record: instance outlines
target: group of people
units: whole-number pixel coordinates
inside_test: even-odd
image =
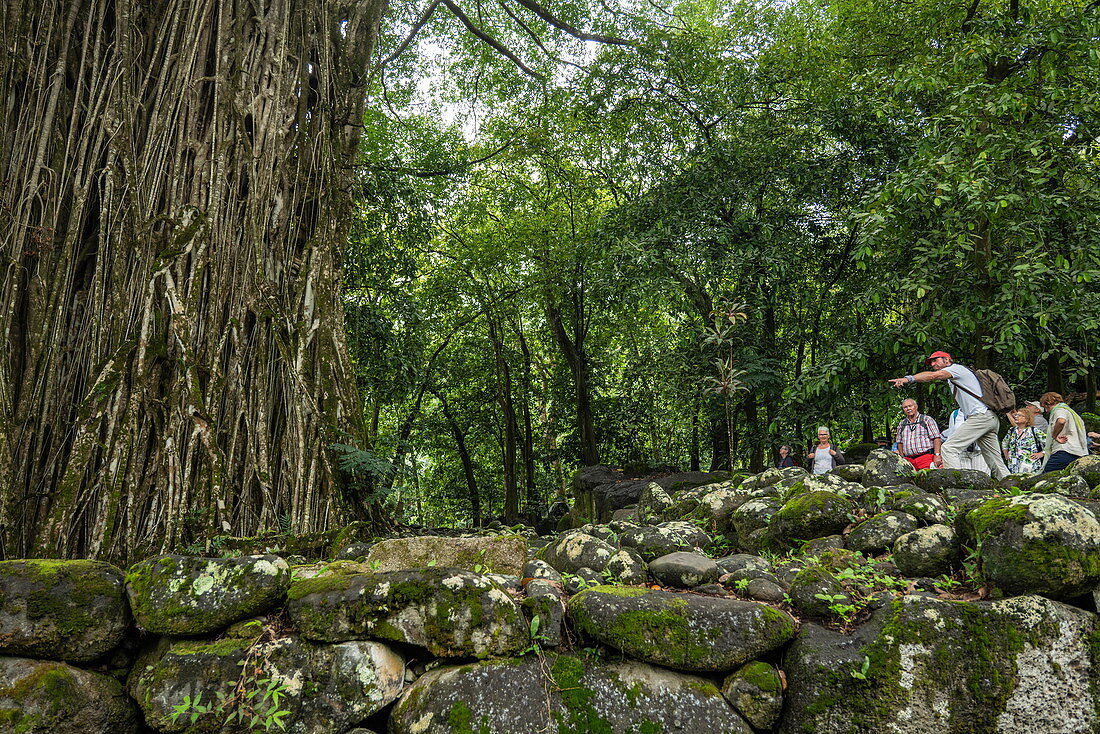
[[[919,470],[934,468],[981,468],[998,480],[1012,474],[1034,474],[1055,471],[1088,454],[1091,438],[1100,443],[1100,434],[1088,433],[1080,416],[1055,392],[1047,392],[1037,401],[1030,401],[1008,412],[1009,429],[1003,439],[999,440],[999,417],[982,400],[982,387],[975,372],[954,362],[950,354],[936,350],[924,361],[929,370],[888,380],[897,389],[916,383],[946,380],[959,407],[951,414],[948,427],[942,431],[932,417],[921,413],[916,399],[908,398],[900,403],[904,416],[896,428],[893,449]],[[829,429],[821,426],[817,432],[817,443],[806,456],[813,474],[821,474],[845,462],[844,454],[831,441]],[[796,465],[790,446],[781,446],[778,467]]]
[[[1003,441],[998,440],[999,418],[982,400],[982,387],[975,371],[954,362],[950,354],[937,350],[924,361],[930,370],[889,380],[894,387],[901,388],[914,383],[947,380],[959,409],[953,413],[950,435],[942,435],[931,418],[920,415],[916,402],[910,399],[903,402],[905,417],[897,428],[897,451],[916,467],[971,468],[970,448],[975,445],[991,475],[998,480],[1015,473],[1045,473],[1065,468],[1073,461],[1089,453],[1088,436],[1082,419],[1057,392],[1047,392],[1036,402],[1030,402],[1009,412],[1010,427]]]

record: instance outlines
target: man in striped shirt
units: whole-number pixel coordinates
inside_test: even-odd
[[[943,466],[941,455],[942,436],[935,420],[929,416],[920,414],[917,402],[911,398],[903,401],[901,407],[905,416],[898,425],[896,431],[896,440],[897,452],[918,470],[928,469],[932,466],[939,468]]]

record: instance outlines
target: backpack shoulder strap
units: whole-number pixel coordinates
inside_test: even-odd
[[[977,400],[982,401],[982,398],[961,384],[950,380],[953,388],[957,388],[962,390]],[[977,373],[969,367],[964,365],[960,365],[972,373],[975,377],[975,379],[979,379]],[[980,379],[979,384],[980,386]]]

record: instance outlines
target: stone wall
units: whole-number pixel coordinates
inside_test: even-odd
[[[277,553],[211,558],[164,554],[123,570],[93,561],[14,560],[0,563],[0,732],[207,732],[286,731],[302,733],[541,732],[1022,732],[1100,732],[1100,539],[1095,464],[1084,462],[1041,482],[1019,478],[997,487],[983,474],[940,470],[915,474],[889,454],[873,452],[867,462],[814,478],[797,468],[670,488],[646,484],[620,519],[538,538],[533,530],[496,536],[402,538],[344,547],[343,559],[291,565]]]

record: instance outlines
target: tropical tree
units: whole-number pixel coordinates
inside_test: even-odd
[[[348,176],[361,125],[368,62],[384,3],[166,2],[75,0],[66,3],[4,4],[0,9],[5,134],[0,142],[0,332],[5,340],[0,375],[0,519],[8,555],[90,555],[122,560],[189,542],[194,532],[252,534],[288,524],[302,531],[327,528],[339,517],[371,514],[358,497],[342,493],[340,473],[325,445],[361,433],[361,417],[343,333],[337,262],[351,200]]]

